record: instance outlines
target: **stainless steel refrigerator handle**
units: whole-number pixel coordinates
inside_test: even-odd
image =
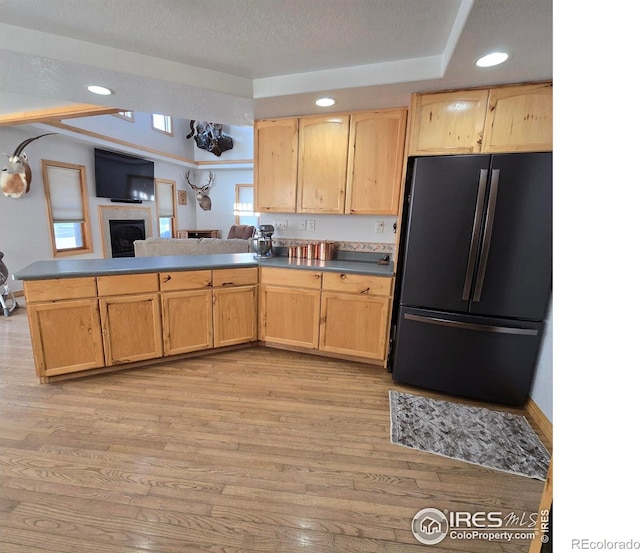
[[[481,169],[478,184],[478,191],[474,219],[472,235],[464,285],[462,297],[462,301],[468,301],[470,296],[474,265],[479,245],[480,237],[482,210],[486,189],[488,174],[488,169]]]
[[[433,317],[423,316],[405,313],[404,318],[422,323],[459,328],[469,330],[506,334],[521,335],[536,336],[539,332],[535,329],[531,329],[507,327],[503,327],[460,322],[447,320]]]
[[[489,201],[486,220],[486,224],[483,237],[481,251],[477,281],[476,282],[472,301],[479,302],[481,297],[487,265],[496,207],[500,170],[495,168],[492,172],[490,187]]]

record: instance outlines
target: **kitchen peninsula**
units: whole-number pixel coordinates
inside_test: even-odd
[[[38,261],[15,273],[14,279],[23,280],[37,377],[44,383],[79,376],[152,363],[171,356],[210,353],[217,348],[264,345],[311,352],[385,365],[394,275],[393,264],[378,264],[378,255],[364,254],[328,261],[291,259],[284,257],[258,259],[249,253],[188,256]],[[362,324],[353,325],[353,316],[358,316]]]

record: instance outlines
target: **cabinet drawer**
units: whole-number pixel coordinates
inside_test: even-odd
[[[230,286],[239,286],[257,284],[258,280],[258,270],[257,266],[252,268],[230,269],[217,269],[213,271],[213,287]]]
[[[324,272],[323,279],[322,289],[340,292],[345,292],[365,295],[386,296],[391,296],[393,279],[389,277],[383,277],[355,274]]]
[[[322,277],[322,273],[318,271],[280,268],[261,268],[260,279],[261,284],[317,289],[321,289]]]
[[[24,281],[24,290],[27,302],[50,301],[96,297],[96,281],[95,277],[81,277],[79,278],[70,278],[29,281]]]
[[[103,296],[120,295],[150,292],[155,292],[159,290],[157,273],[142,273],[140,274],[105,276],[98,276],[97,281],[98,295]]]
[[[161,291],[186,290],[204,289],[212,287],[212,274],[211,270],[201,270],[197,271],[176,271],[159,273],[160,285]]]

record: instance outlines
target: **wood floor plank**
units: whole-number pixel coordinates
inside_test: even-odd
[[[5,553],[201,553],[300,553],[418,553],[427,549],[410,533],[411,519],[422,508],[477,511],[536,512],[544,483],[404,448],[389,442],[389,389],[453,400],[448,397],[394,384],[383,367],[261,347],[238,350],[42,385],[35,376],[25,309],[18,309],[0,322],[0,552]],[[525,553],[530,543],[447,539],[428,548],[431,553]],[[501,408],[525,416],[524,410]]]

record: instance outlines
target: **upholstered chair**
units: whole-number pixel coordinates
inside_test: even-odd
[[[250,225],[232,225],[230,229],[228,234],[227,239],[248,239],[252,237],[255,231],[255,227]]]

